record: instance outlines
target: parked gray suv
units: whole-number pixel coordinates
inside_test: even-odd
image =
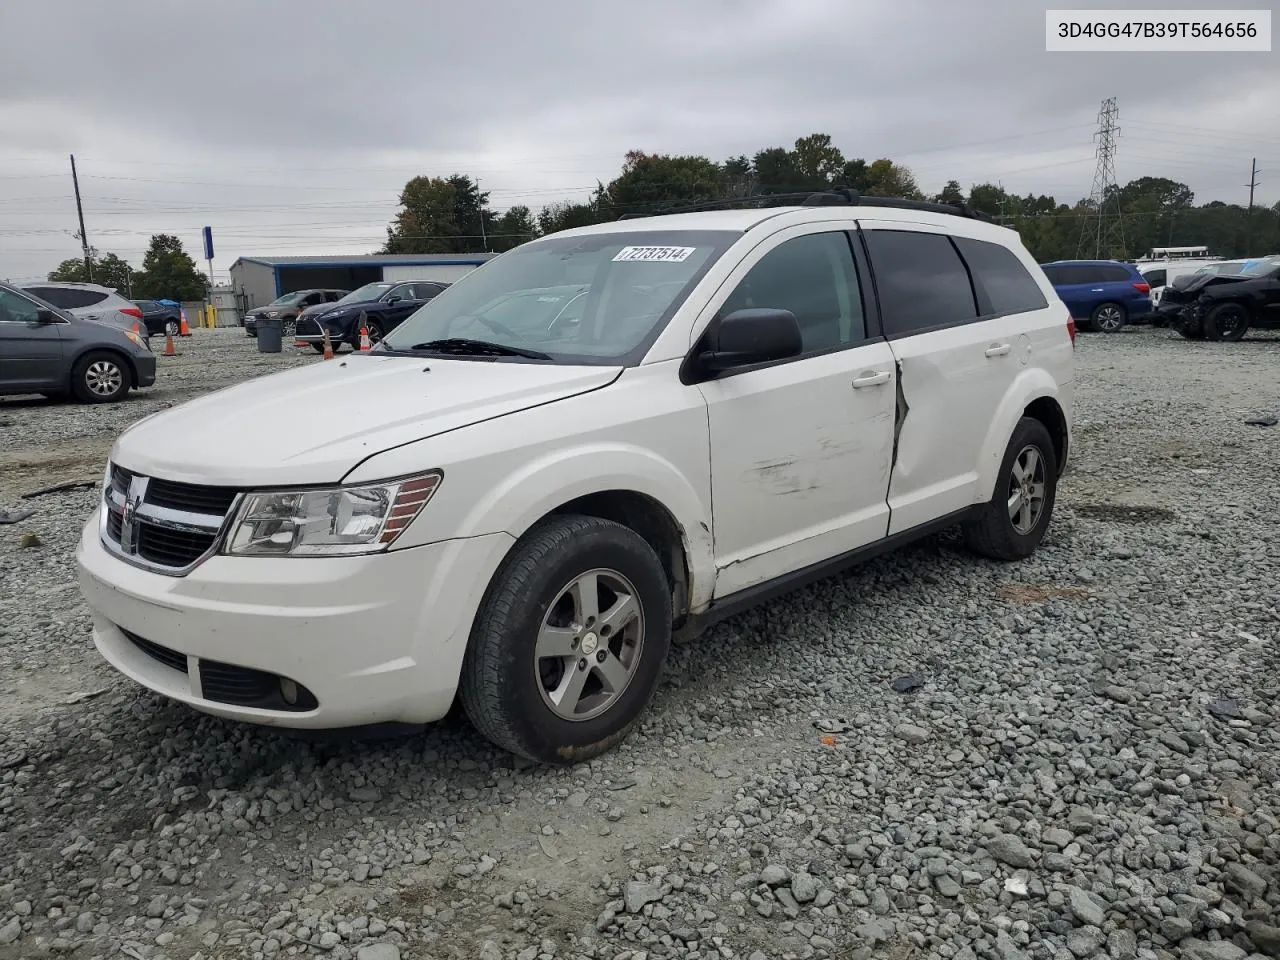
[[[122,399],[131,388],[152,386],[156,379],[156,359],[144,338],[113,325],[77,317],[33,295],[0,282],[0,394],[39,394],[56,399],[70,394],[83,403],[103,403]]]

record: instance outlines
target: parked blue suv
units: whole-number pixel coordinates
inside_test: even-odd
[[[1071,260],[1043,264],[1042,268],[1061,299],[1068,307],[1079,328],[1110,333],[1118,331],[1127,323],[1149,318],[1153,309],[1149,284],[1133,265],[1117,261],[1091,260]]]

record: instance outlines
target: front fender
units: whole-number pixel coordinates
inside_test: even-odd
[[[1070,397],[1064,393],[1070,390],[1070,384],[1058,385],[1045,369],[1031,367],[1026,369],[1017,377],[998,408],[984,440],[978,471],[978,503],[987,502],[994,493],[996,479],[1014,429],[1029,404],[1043,397],[1050,397],[1057,401],[1066,415],[1068,430],[1068,456],[1070,451]]]
[[[457,536],[469,537],[504,531],[517,539],[548,513],[579,497],[611,491],[635,492],[653,499],[670,513],[679,529],[689,570],[689,600],[694,611],[710,601],[714,585],[714,561],[710,519],[694,487],[673,464],[650,450],[628,444],[600,442],[555,452],[520,465],[488,489],[457,525]]]

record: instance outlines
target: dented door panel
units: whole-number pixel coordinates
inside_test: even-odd
[[[717,579],[715,596],[723,596],[884,538],[888,523],[887,492],[895,425],[896,375],[892,350],[882,341],[700,384],[708,405]]]
[[[891,340],[901,391],[897,444],[888,497],[891,514],[890,535],[902,532],[986,499],[979,491],[979,474],[988,429],[1023,365],[1016,347],[1019,335],[1026,331],[1026,315],[1012,315]]]

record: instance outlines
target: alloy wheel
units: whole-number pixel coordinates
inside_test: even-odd
[[[1013,462],[1010,478],[1008,502],[1008,514],[1015,531],[1024,536],[1033,531],[1043,515],[1046,489],[1045,462],[1037,446],[1029,445],[1022,449]]]
[[[608,711],[628,687],[642,658],[645,630],[643,613],[636,588],[618,571],[600,568],[583,573],[561,589],[543,619],[535,645],[534,666],[543,700],[555,715],[569,721],[587,721]]]
[[[91,364],[87,369],[85,375],[85,383],[89,391],[98,396],[107,397],[114,395],[121,389],[123,382],[123,372],[118,365],[109,361],[99,360]]]

